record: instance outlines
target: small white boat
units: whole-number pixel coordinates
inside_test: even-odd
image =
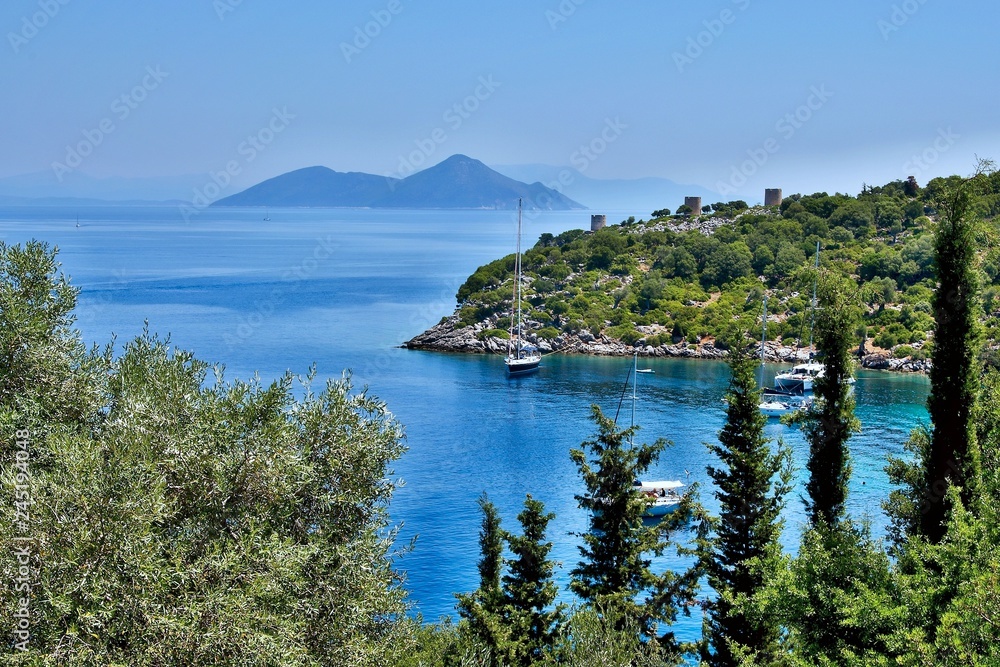
[[[764,415],[770,417],[780,417],[801,410],[810,410],[814,402],[811,397],[795,396],[784,396],[768,395],[763,402],[760,403],[759,408]]]
[[[649,504],[644,513],[644,517],[662,517],[673,512],[681,503],[683,496],[679,490],[685,486],[682,482],[674,480],[668,481],[648,481],[634,480],[633,489],[649,499]],[[633,358],[632,392],[631,426],[635,427],[635,413],[637,397],[637,374],[644,372],[651,373],[653,369],[638,369],[638,354],[634,353]],[[630,437],[629,446],[633,445]]]
[[[633,485],[636,491],[642,494],[651,500],[651,504],[646,508],[645,517],[662,517],[675,511],[682,501],[683,497],[680,491],[685,485],[681,482],[676,480],[664,481],[644,481],[636,480]]]

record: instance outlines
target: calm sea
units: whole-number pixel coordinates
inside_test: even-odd
[[[416,537],[415,548],[399,559],[414,606],[428,621],[454,612],[454,594],[477,586],[478,496],[485,491],[500,508],[507,528],[514,529],[526,493],[540,499],[558,517],[549,525],[554,557],[563,564],[556,577],[563,588],[578,557],[576,534],[586,529],[585,517],[572,498],[582,487],[567,451],[592,435],[591,404],[614,413],[632,360],[551,356],[536,375],[508,381],[500,358],[405,351],[396,346],[453,311],[456,288],[478,266],[513,251],[516,221],[509,211],[403,211],[271,209],[266,223],[259,209],[206,209],[186,222],[176,207],[0,208],[0,241],[18,243],[34,238],[59,246],[63,269],[79,289],[78,326],[85,340],[104,344],[117,334],[119,345],[148,327],[205,360],[225,363],[228,377],[273,379],[288,370],[304,374],[314,362],[322,379],[351,368],[356,383],[381,398],[405,427],[409,450],[394,468],[405,483],[392,500],[392,519],[401,524],[400,545]],[[641,439],[667,438],[673,443],[650,477],[702,483],[702,497],[711,510],[718,506],[706,481],[706,444],[722,426],[727,367],[719,362],[655,360],[640,363],[656,372],[640,375],[636,416]],[[927,380],[921,377],[861,371],[855,388],[863,431],[852,439],[853,469],[849,505],[852,515],[869,517],[878,535],[887,523],[879,505],[890,489],[883,471],[887,454],[899,454],[910,430],[926,420]],[[794,548],[803,520],[802,501],[807,451],[799,431],[773,423],[768,433],[792,446],[798,471],[787,511],[786,548]],[[529,245],[542,233],[588,226],[590,213],[558,211],[525,219],[525,240]],[[682,619],[677,634],[691,640],[701,631],[699,619]],[[684,562],[669,554],[656,563],[661,567],[681,567]],[[631,419],[631,402],[625,403],[619,423]],[[768,384],[779,367],[767,367]]]

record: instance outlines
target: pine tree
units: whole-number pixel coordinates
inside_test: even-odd
[[[977,293],[979,282],[976,253],[974,205],[977,191],[986,180],[993,164],[981,162],[974,176],[961,182],[939,205],[942,213],[936,236],[935,253],[938,287],[933,303],[936,324],[930,376],[931,390],[928,405],[932,426],[929,445],[924,460],[923,489],[925,501],[922,508],[921,531],[932,543],[940,542],[946,531],[946,490],[950,484],[959,487],[963,505],[972,508],[979,472],[979,457],[972,417],[977,399],[981,373],[980,355],[982,346]]]
[[[817,406],[807,419],[805,430],[810,449],[807,467],[809,474],[806,505],[807,513],[813,526],[823,523],[829,526],[835,525],[844,514],[847,494],[847,484],[851,470],[847,441],[859,425],[854,415],[855,404],[850,383],[852,372],[851,350],[854,344],[854,334],[859,313],[848,297],[849,286],[830,277],[819,282],[819,306],[816,316],[815,334],[817,350],[826,367],[823,375],[815,380],[814,389]]]
[[[459,614],[468,621],[465,630],[472,637],[474,650],[485,649],[487,662],[492,665],[529,665],[541,658],[555,643],[563,609],[561,605],[552,606],[557,595],[557,589],[552,579],[555,564],[547,558],[553,543],[544,541],[547,525],[555,515],[544,513],[544,504],[527,495],[525,509],[517,516],[523,531],[521,537],[503,531],[498,510],[484,493],[478,501],[483,517],[479,541],[481,554],[478,566],[481,582],[474,593],[457,595]],[[503,554],[505,541],[514,557],[508,560]],[[509,563],[509,574],[502,573]]]
[[[763,587],[775,568],[780,552],[778,541],[783,524],[780,518],[785,496],[790,489],[791,463],[790,451],[779,444],[778,452],[773,454],[764,433],[766,421],[759,408],[761,393],[753,376],[757,362],[742,347],[734,346],[728,354],[732,373],[727,398],[727,421],[719,435],[719,444],[708,444],[708,450],[722,461],[722,467],[708,467],[708,473],[716,485],[721,511],[704,561],[709,583],[718,595],[709,608],[706,622],[711,650],[703,655],[704,662],[713,667],[741,664],[733,651],[752,656],[762,664],[769,664],[777,654],[780,629],[777,623],[759,614],[748,614],[743,605]]]
[[[503,549],[504,534],[498,510],[484,492],[478,502],[483,516],[479,540],[481,556],[478,566],[480,581],[478,589],[470,594],[456,594],[459,615],[467,619],[470,632],[476,639],[489,649],[494,664],[500,664],[498,658],[506,648],[511,630],[503,617],[504,598],[501,586],[501,575],[504,564]]]
[[[784,648],[791,648],[796,658],[795,665],[878,665],[891,664],[885,659],[890,652],[886,639],[898,625],[900,613],[896,605],[895,592],[888,558],[880,544],[871,538],[869,527],[865,524],[856,525],[849,516],[831,526],[824,523],[808,528],[803,535],[797,555],[769,586],[767,596],[782,618],[782,624],[789,634]]]
[[[561,605],[552,607],[557,595],[557,588],[552,579],[555,563],[547,559],[553,543],[544,541],[547,524],[556,516],[552,513],[544,514],[544,504],[528,495],[524,504],[524,509],[517,517],[522,529],[522,536],[507,535],[507,541],[514,558],[510,561],[509,574],[502,576],[505,606],[509,610],[511,626],[514,630],[513,664],[527,666],[539,660],[555,643],[563,609]]]
[[[648,470],[668,444],[663,438],[652,444],[631,445],[630,441],[637,428],[618,430],[613,420],[604,416],[599,407],[593,406],[593,418],[598,427],[597,439],[583,442],[582,449],[571,450],[571,458],[578,465],[587,493],[576,498],[581,508],[590,512],[590,531],[578,535],[584,540],[579,548],[583,558],[571,573],[570,589],[591,605],[613,605],[636,621],[646,637],[657,635],[657,622],[672,623],[681,609],[687,610],[686,603],[693,600],[701,570],[696,569],[680,574],[668,572],[658,575],[651,570],[651,557],[662,554],[670,544],[670,530],[684,520],[685,508],[679,509],[672,517],[654,525],[645,525],[642,518],[649,501],[634,490],[633,483]],[[659,637],[670,654],[679,654],[680,648],[671,632]],[[644,593],[649,595],[642,603],[636,600]]]

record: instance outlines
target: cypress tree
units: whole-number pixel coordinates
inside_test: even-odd
[[[975,176],[962,182],[938,205],[942,212],[935,240],[935,256],[938,284],[933,303],[936,324],[930,376],[931,388],[928,404],[932,427],[924,462],[921,532],[933,543],[939,543],[946,531],[946,492],[949,485],[960,486],[960,497],[965,507],[971,507],[979,474],[979,456],[972,416],[977,399],[981,373],[981,335],[977,294],[979,283],[976,254],[975,221],[972,211],[977,189],[981,186],[993,164],[981,161]]]
[[[479,540],[481,556],[478,565],[480,580],[479,588],[471,594],[457,594],[458,601],[457,608],[460,616],[468,620],[470,632],[490,650],[492,660],[496,661],[501,652],[506,647],[509,629],[503,618],[503,606],[504,602],[501,586],[501,574],[504,563],[503,550],[503,533],[500,516],[495,506],[484,493],[478,501],[483,516]]]
[[[526,666],[535,663],[554,645],[557,637],[557,628],[562,616],[562,605],[551,608],[557,596],[557,588],[552,579],[555,563],[547,558],[553,545],[545,540],[545,534],[548,523],[556,516],[552,513],[544,514],[544,504],[528,495],[524,504],[524,509],[517,517],[522,529],[522,536],[508,535],[507,540],[514,558],[510,561],[509,574],[502,577],[505,603],[511,615],[511,624],[514,629],[514,639],[513,664]]]
[[[823,523],[832,528],[844,515],[847,492],[847,484],[851,470],[847,442],[852,432],[859,428],[854,413],[855,400],[849,383],[852,376],[851,353],[859,312],[847,297],[849,286],[830,277],[820,282],[818,291],[819,307],[816,315],[815,338],[818,353],[825,365],[824,374],[815,380],[814,387],[816,406],[807,419],[805,430],[810,450],[807,465],[808,472],[806,508],[811,525],[816,526]]]
[[[766,419],[759,408],[761,394],[754,377],[757,361],[740,346],[733,346],[728,355],[732,373],[727,396],[727,421],[719,435],[719,444],[709,444],[707,449],[723,463],[720,467],[707,467],[717,489],[715,493],[721,508],[705,563],[709,583],[719,595],[709,606],[706,624],[710,651],[703,655],[704,662],[713,667],[741,664],[734,651],[753,656],[762,664],[769,664],[777,654],[780,631],[779,624],[735,605],[736,600],[746,600],[762,589],[769,578],[768,567],[774,567],[780,552],[778,541],[783,524],[780,518],[785,496],[790,489],[791,463],[790,451],[779,444],[778,452],[772,454],[764,430]]]
[[[584,540],[579,548],[583,558],[571,573],[570,589],[586,602],[596,605],[612,605],[638,624],[646,637],[657,635],[657,622],[672,623],[678,613],[694,596],[700,571],[696,569],[680,574],[667,572],[657,576],[650,567],[652,557],[663,553],[670,544],[670,529],[683,520],[686,512],[683,507],[671,517],[653,525],[644,524],[643,517],[648,501],[634,490],[633,482],[643,476],[669,443],[661,438],[652,444],[631,445],[630,441],[637,428],[618,430],[613,420],[604,416],[599,407],[593,406],[593,418],[598,427],[597,439],[583,442],[581,449],[571,450],[571,458],[578,465],[587,493],[575,497],[580,507],[590,512],[590,531],[578,535]],[[661,643],[671,654],[678,654],[680,649],[671,632],[658,637]],[[649,595],[643,603],[636,600],[644,592]]]
[[[799,555],[791,563],[790,579],[782,584],[780,607],[804,664],[875,664],[872,657],[886,654],[883,638],[893,622],[887,610],[890,598],[889,568],[886,556],[872,541],[866,524],[856,525],[846,514],[847,485],[851,471],[847,441],[859,425],[854,415],[855,402],[849,382],[852,376],[851,355],[859,312],[849,296],[854,285],[829,277],[819,282],[819,307],[816,320],[816,343],[826,371],[814,384],[817,406],[807,419],[806,435],[810,445],[806,507],[811,524],[802,537]]]

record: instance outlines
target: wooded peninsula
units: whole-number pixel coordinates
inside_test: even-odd
[[[767,359],[787,362],[807,355],[813,317],[812,296],[818,247],[820,269],[852,280],[865,311],[855,332],[856,352],[863,367],[926,372],[933,343],[934,233],[941,215],[937,202],[961,177],[935,178],[922,187],[913,179],[864,188],[858,196],[820,193],[786,196],[779,206],[749,206],[743,201],[717,202],[699,211],[655,210],[649,220],[629,219],[593,232],[574,230],[557,235],[545,234],[522,256],[524,338],[542,351],[584,354],[719,358],[744,335],[761,340],[762,300],[767,295]],[[511,321],[515,257],[514,253],[478,268],[458,290],[456,312],[403,345],[410,348],[475,353],[498,353],[506,350]],[[1000,179],[993,177],[976,204],[976,215],[985,222],[978,232],[986,335],[991,347],[996,344],[1000,322],[1000,257],[993,242],[999,230],[993,221],[1000,210]]]

